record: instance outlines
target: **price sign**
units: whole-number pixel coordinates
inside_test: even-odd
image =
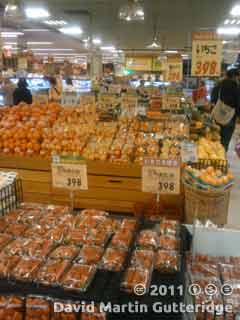
[[[111,94],[102,94],[104,95],[100,95],[100,101],[103,105],[108,107],[109,106],[116,106],[118,104],[119,100],[116,96],[117,95]]]
[[[180,194],[180,160],[172,160],[150,159],[145,159],[144,164],[142,170],[142,191],[144,192],[160,194]]]
[[[196,163],[198,160],[197,147],[195,143],[190,141],[183,141],[181,145],[181,154],[182,162],[185,163]]]
[[[69,160],[65,160],[57,158],[53,159],[52,168],[52,179],[53,187],[57,188],[61,188],[68,189],[72,191],[83,190],[88,190],[87,167],[86,163],[83,162],[85,161]]]
[[[221,70],[222,52],[223,46],[222,41],[215,33],[211,32],[200,32],[193,34],[192,55],[192,76],[201,77],[207,77],[205,76],[213,77],[217,77],[221,75]]]
[[[177,54],[178,55],[172,55],[168,56],[167,61],[166,77],[166,81],[173,82],[178,82],[182,81],[183,77],[183,63],[182,58],[181,56]]]

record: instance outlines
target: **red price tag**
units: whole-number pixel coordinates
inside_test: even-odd
[[[208,61],[202,62],[200,61],[196,63],[196,75],[200,76],[200,75],[204,76],[205,75],[215,75],[217,71],[217,62],[215,61]]]

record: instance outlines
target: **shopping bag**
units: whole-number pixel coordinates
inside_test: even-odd
[[[220,97],[219,98],[212,112],[212,116],[215,121],[219,124],[223,126],[225,126],[230,123],[230,122],[233,118],[235,114],[235,109],[227,105],[222,101]]]

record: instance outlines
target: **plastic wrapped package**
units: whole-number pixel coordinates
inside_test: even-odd
[[[21,256],[24,255],[24,248],[30,244],[32,240],[30,239],[16,239],[11,242],[4,248],[3,252],[7,254],[8,255],[17,255]]]
[[[7,220],[4,218],[0,218],[0,233],[3,233],[6,228],[7,228],[8,224]]]
[[[149,250],[135,250],[132,255],[131,262],[132,263],[130,263],[132,267],[137,268],[149,270],[152,270],[154,265],[155,255],[153,251]]]
[[[57,303],[63,304],[66,305],[66,304],[70,305],[74,302],[68,301],[56,301],[58,300],[52,302],[54,303],[52,304],[53,308],[52,313],[51,320],[78,320],[78,314],[74,312],[63,312],[65,311],[59,312],[54,312],[54,304]]]
[[[126,229],[121,229],[114,235],[110,243],[110,246],[114,248],[125,249],[123,250],[128,250],[130,246],[133,239],[133,234],[131,230],[130,231]]]
[[[57,226],[59,227],[54,227],[54,228],[49,230],[49,231],[45,236],[46,238],[51,240],[57,243],[61,243],[64,242],[65,238],[66,235],[68,230],[67,228],[62,226]]]
[[[21,209],[17,209],[15,210],[10,212],[5,216],[5,220],[9,223],[7,224],[13,224],[17,222],[18,222],[20,216],[21,216],[22,211]]]
[[[10,275],[12,271],[16,266],[20,260],[20,257],[18,256],[10,256],[3,254],[1,254],[0,257],[0,277],[2,278],[6,278]]]
[[[68,228],[72,229],[75,228],[76,222],[76,216],[75,216],[71,214],[67,214],[65,215],[64,215],[60,217],[59,216],[58,223],[58,227]]]
[[[171,220],[163,219],[163,222],[162,220],[159,227],[160,229],[160,233],[163,235],[171,235],[176,236],[178,231],[179,226],[179,222],[175,220]]]
[[[180,240],[174,236],[170,235],[161,235],[159,241],[159,248],[163,250],[171,250],[175,251],[180,249]]]
[[[21,209],[25,211],[29,211],[38,209],[42,211],[43,213],[43,210],[46,210],[47,205],[37,203],[23,202],[22,204],[21,202],[20,209]]]
[[[159,240],[157,232],[156,232],[152,230],[145,230],[141,231],[137,239],[137,246],[141,248],[152,249],[156,249],[158,248]]]
[[[98,265],[100,262],[104,252],[104,248],[96,246],[94,246],[84,245],[81,250],[80,253],[76,259],[75,258],[76,263],[88,265]]]
[[[240,280],[233,280],[229,282],[226,283],[230,284],[233,289],[233,294],[235,295],[239,295],[240,297]]]
[[[5,247],[13,240],[12,237],[6,234],[0,234],[0,250],[4,249],[4,247]]]
[[[73,260],[77,255],[79,251],[79,248],[75,246],[71,245],[63,245],[58,247],[50,254],[50,258],[53,259],[58,259],[65,260],[65,259],[69,260]]]
[[[68,232],[65,239],[65,242],[68,244],[79,246],[81,246],[86,243],[87,238],[88,238],[89,231],[86,227],[82,227],[76,229],[68,230]]]
[[[50,252],[54,247],[53,241],[49,240],[34,239],[29,242],[29,243],[25,245],[23,249],[24,255],[31,257],[33,257],[43,259],[47,257]]]
[[[61,281],[61,285],[64,289],[85,292],[91,283],[97,271],[96,266],[92,265],[92,266],[87,265],[73,264],[69,271],[64,275]]]
[[[66,214],[68,214],[70,212],[70,208],[68,206],[54,205],[49,205],[46,207],[47,213],[51,213],[53,215],[57,218],[58,218],[63,215]]]
[[[236,265],[240,265],[240,257],[233,257],[229,258],[231,259],[231,264]]]
[[[120,229],[121,223],[119,220],[110,218],[107,218],[104,222],[100,223],[102,224],[100,225],[102,230],[106,230],[109,234],[112,234],[116,232]]]
[[[37,297],[32,296],[34,297],[28,297],[26,300],[26,311],[25,320],[51,320],[51,302],[47,299],[43,297]]]
[[[31,225],[38,223],[39,220],[41,219],[43,212],[41,208],[38,208],[27,211],[23,210],[19,218],[19,222],[24,223]]]
[[[107,316],[106,313],[102,312],[102,314],[98,309],[100,308],[96,307],[95,308],[94,312],[90,313],[84,312],[81,314],[80,320],[107,320]]]
[[[127,253],[125,250],[110,248],[108,248],[105,253],[102,259],[101,266],[102,269],[105,270],[110,271],[119,272],[123,269],[126,258]]]
[[[172,251],[158,250],[156,256],[156,262],[155,266],[156,270],[157,270],[162,273],[175,273],[179,271],[180,271],[181,265],[181,258],[178,252],[176,251]]]
[[[220,276],[219,271],[217,265],[213,264],[209,264],[193,263],[191,267],[191,273],[194,275],[198,276],[202,276],[206,278],[215,277],[215,278],[219,278]]]
[[[138,224],[136,219],[123,219],[121,226],[121,229],[125,229],[133,232],[136,230],[137,226],[137,224]]]
[[[61,277],[68,268],[70,264],[70,260],[59,260],[49,259],[41,268],[37,274],[36,278],[37,282],[38,282],[45,285],[50,285],[55,286],[59,284],[60,280]]]
[[[86,216],[101,216],[105,217],[109,215],[108,214],[107,212],[95,209],[86,209],[82,211],[81,214],[83,217]]]
[[[15,296],[2,296],[0,299],[0,320],[23,320],[24,318],[24,298]]]
[[[232,265],[220,265],[220,269],[223,281],[223,282],[227,282],[233,280],[240,280],[240,267],[236,267]]]
[[[135,287],[140,284],[142,285],[146,288],[146,292],[148,291],[150,283],[151,283],[151,271],[137,268],[136,268],[131,267],[127,269],[125,273],[124,278],[121,284],[121,288],[122,290],[132,294],[134,294]]]
[[[103,215],[95,215],[83,214],[83,213],[81,214],[82,218],[79,224],[79,225],[75,226],[78,228],[83,226],[89,228],[95,228],[102,223],[104,223],[105,222],[107,218]]]
[[[5,233],[12,236],[13,237],[19,237],[23,235],[28,228],[28,226],[23,224],[17,223],[19,224],[11,224],[5,229]]]
[[[45,236],[49,231],[51,229],[50,226],[42,224],[38,224],[31,227],[25,232],[23,236],[26,238],[30,238],[35,239],[46,237]]]
[[[104,230],[98,227],[97,229],[90,229],[87,238],[84,243],[88,245],[93,245],[100,246],[104,247],[109,239],[111,234],[106,230]]]
[[[39,259],[29,258],[25,257],[21,257],[20,260],[14,269],[10,273],[10,277],[13,277],[18,280],[23,281],[32,281],[34,280],[37,273],[43,262]]]

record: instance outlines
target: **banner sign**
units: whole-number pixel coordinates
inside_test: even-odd
[[[217,77],[221,76],[221,67],[223,46],[222,41],[215,32],[199,32],[193,34],[192,53],[192,69],[191,74],[195,77]]]

